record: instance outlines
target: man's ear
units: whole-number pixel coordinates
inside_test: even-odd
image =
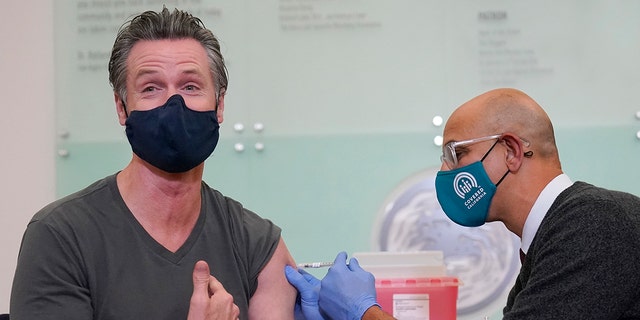
[[[524,158],[526,157],[524,147],[524,143],[518,136],[509,133],[505,133],[502,138],[504,142],[507,152],[506,162],[509,170],[513,172],[518,170],[520,167]]]
[[[114,91],[114,98],[116,109],[117,114],[119,121],[119,122],[123,127],[125,124],[125,122],[127,118],[128,117],[124,100],[116,93]]]
[[[220,92],[217,99],[217,106],[216,111],[218,122],[220,125],[222,123],[224,119],[223,115],[224,111],[224,100],[226,92],[223,88]]]

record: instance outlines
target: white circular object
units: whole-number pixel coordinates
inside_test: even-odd
[[[442,146],[443,144],[443,137],[439,135],[435,136],[433,140],[434,144],[434,145],[438,146]]]
[[[258,122],[253,125],[253,127],[254,131],[258,133],[263,131],[264,129],[264,124],[259,122]]]
[[[70,153],[69,153],[68,149],[58,149],[58,152],[57,152],[59,156],[64,158],[68,157]]]
[[[443,117],[439,116],[434,116],[432,120],[433,125],[437,127],[441,126],[443,123],[444,122]]]

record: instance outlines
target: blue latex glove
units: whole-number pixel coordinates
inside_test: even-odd
[[[290,266],[286,265],[285,268],[285,275],[287,279],[299,292],[294,311],[296,320],[322,320],[324,319],[320,313],[318,305],[318,300],[320,288],[320,281],[312,275],[302,269],[296,270]]]
[[[332,267],[328,271],[327,275],[321,280],[321,287],[319,295],[319,305],[322,312],[333,319],[360,320],[366,310],[375,305],[378,305],[376,300],[375,279],[373,275],[360,267],[358,262],[355,258],[351,258],[348,267],[346,263],[347,255],[345,252],[340,252],[337,256]]]

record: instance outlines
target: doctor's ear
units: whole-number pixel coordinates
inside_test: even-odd
[[[533,155],[533,151],[525,151],[526,146],[524,145],[528,143],[517,136],[516,135],[507,133],[503,135],[502,139],[507,149],[507,158],[506,160],[509,166],[515,166],[511,169],[517,169],[524,158],[528,158]]]

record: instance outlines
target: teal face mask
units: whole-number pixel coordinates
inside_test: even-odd
[[[491,202],[498,185],[493,184],[487,174],[480,160],[469,165],[449,171],[439,171],[436,176],[435,185],[437,198],[445,214],[454,222],[460,225],[470,227],[482,226],[486,220]]]
[[[496,184],[491,181],[482,164],[482,162],[493,149],[498,142],[497,140],[488,151],[484,155],[481,160],[463,167],[447,171],[439,171],[436,176],[435,185],[437,198],[445,214],[454,222],[460,225],[470,227],[475,227],[483,225],[486,221],[492,199],[498,186],[510,171],[507,171]]]

